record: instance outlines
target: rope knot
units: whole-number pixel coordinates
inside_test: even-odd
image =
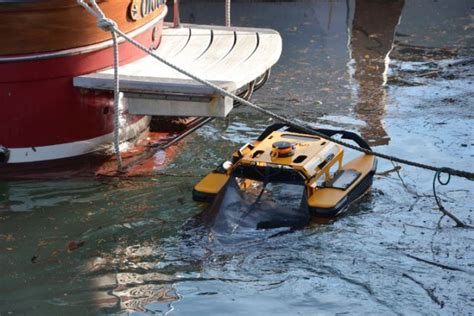
[[[107,32],[110,32],[115,30],[117,26],[117,23],[114,21],[108,18],[104,17],[97,19],[97,26],[103,30]]]

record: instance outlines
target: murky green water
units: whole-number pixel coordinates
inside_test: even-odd
[[[474,230],[455,228],[452,221],[442,218],[431,195],[432,173],[404,166],[400,172],[403,183],[395,172],[376,176],[372,191],[342,217],[323,225],[315,223],[303,230],[271,237],[265,232],[258,232],[245,242],[224,245],[206,241],[205,231],[184,229],[183,224],[206,207],[191,200],[191,190],[196,181],[229,155],[237,147],[258,135],[272,121],[246,109],[237,109],[226,121],[215,121],[187,139],[180,152],[163,171],[168,174],[126,180],[106,179],[2,182],[0,189],[0,314],[79,315],[99,313],[214,315],[453,314],[474,314]],[[474,169],[473,14],[473,4],[469,1],[358,1],[250,2],[233,2],[233,25],[275,28],[282,34],[284,46],[282,57],[265,88],[255,94],[254,101],[276,112],[317,126],[345,128],[362,133],[379,151],[428,163],[470,170]],[[439,189],[444,205],[464,221],[473,225],[473,182],[453,177],[449,186]],[[223,3],[216,1],[182,1],[182,20],[199,23],[223,23]],[[379,172],[394,168],[390,162],[379,161]],[[415,258],[442,264],[453,269],[432,265]]]

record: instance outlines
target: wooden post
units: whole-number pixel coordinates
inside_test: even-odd
[[[180,27],[180,17],[179,4],[179,0],[174,0],[173,13],[173,27],[177,28]]]
[[[225,0],[225,23],[226,27],[230,27],[231,25],[231,0]]]

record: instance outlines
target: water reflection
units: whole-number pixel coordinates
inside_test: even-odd
[[[264,102],[277,111],[282,110],[284,116],[297,116],[289,112],[294,109],[298,117],[314,123],[315,118],[324,118],[315,123],[322,124],[327,122],[334,126],[357,130],[373,145],[387,145],[390,139],[383,124],[387,101],[386,81],[390,58],[395,39],[395,32],[405,5],[404,0],[388,0],[313,1],[274,1],[270,4],[264,1],[233,1],[233,24],[240,26],[253,26],[274,28],[281,33],[283,40],[283,51],[280,61],[275,65],[271,80],[264,89],[273,92],[267,94]],[[223,24],[223,3],[216,1],[182,3],[182,20],[208,24]],[[257,92],[253,100],[258,102],[262,92]],[[352,115],[353,110],[356,115],[349,124],[347,117]]]
[[[180,298],[177,293],[171,282],[177,281],[173,276],[167,274],[156,272],[143,272],[152,270],[153,263],[146,264],[146,255],[150,255],[142,252],[151,249],[150,246],[142,245],[135,247],[116,248],[115,257],[111,258],[98,257],[89,262],[88,275],[99,270],[102,274],[105,270],[113,268],[128,271],[141,271],[139,272],[119,272],[115,274],[110,274],[97,278],[91,280],[94,288],[105,288],[110,289],[107,293],[101,292],[94,293],[93,300],[96,306],[116,310],[139,311],[149,311],[145,306],[153,303],[154,311],[168,312],[173,309],[172,303]],[[117,251],[121,252],[119,255]]]
[[[387,145],[390,139],[383,125],[383,121],[387,100],[387,93],[385,86],[387,79],[387,73],[390,61],[390,52],[392,51],[396,27],[399,22],[404,4],[404,0],[394,0],[390,1],[380,0],[356,0],[355,9],[350,36],[350,52],[354,62],[355,73],[354,77],[357,82],[357,103],[354,108],[358,118],[366,121],[366,126],[361,128],[361,134],[372,145]]]

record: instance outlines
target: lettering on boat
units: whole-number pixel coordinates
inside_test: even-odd
[[[166,0],[132,0],[132,1],[129,7],[129,14],[130,18],[134,21],[141,19],[151,14],[165,4]]]

